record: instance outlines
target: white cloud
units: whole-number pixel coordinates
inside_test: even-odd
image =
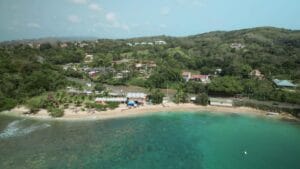
[[[72,3],[79,4],[86,4],[87,2],[87,0],[71,0]]]
[[[100,11],[103,9],[98,5],[99,4],[93,3],[89,5],[89,8],[94,11]]]
[[[27,27],[32,28],[37,28],[37,29],[42,27],[37,23],[30,22],[32,23],[27,23]]]
[[[169,14],[171,10],[169,7],[165,7],[161,9],[161,15],[169,15]]]
[[[111,12],[110,12],[106,14],[106,20],[111,23],[118,21],[117,20],[115,13]]]
[[[117,17],[115,13],[113,12],[108,12],[105,16],[106,19],[109,24],[110,27],[117,28],[127,31],[131,30],[130,29],[129,25],[122,23],[121,24]]]
[[[68,17],[68,21],[72,23],[79,23],[80,22],[80,18],[76,15],[69,15]]]

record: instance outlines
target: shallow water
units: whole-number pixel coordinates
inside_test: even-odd
[[[56,168],[61,169],[67,168],[108,169],[191,169],[300,169],[300,125],[295,123],[234,115],[223,115],[183,113],[166,113],[149,116],[101,121],[71,122],[48,122],[29,120],[24,120],[0,115],[0,169]]]

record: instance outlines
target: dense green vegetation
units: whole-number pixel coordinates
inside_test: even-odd
[[[209,101],[209,98],[207,94],[203,93],[202,94],[198,94],[196,97],[195,104],[203,105],[204,106],[208,105]]]
[[[164,94],[162,92],[161,93],[159,89],[153,89],[155,90],[151,90],[149,96],[148,96],[152,103],[155,104],[161,104],[163,101]]]
[[[289,103],[300,104],[299,88],[293,90],[279,89],[272,82],[273,78],[286,79],[298,84],[300,83],[300,32],[289,30],[266,27],[227,32],[214,32],[198,35],[179,38],[163,36],[122,40],[104,40],[61,43],[63,42],[55,42],[38,44],[38,42],[9,42],[0,44],[0,111],[10,109],[19,104],[27,103],[33,113],[37,111],[36,107],[53,108],[54,114],[62,114],[58,109],[62,109],[61,103],[68,103],[68,100],[60,100],[56,106],[53,102],[52,106],[44,106],[36,97],[63,89],[69,86],[83,89],[84,84],[79,84],[70,78],[90,81],[97,85],[92,89],[100,92],[105,90],[103,84],[120,85],[136,85],[153,89],[158,88],[172,88],[177,90],[174,98],[174,102],[187,102],[188,93],[195,94],[205,93],[210,95],[225,96],[241,96],[263,101],[270,100]],[[185,70],[203,74],[210,74],[212,79],[210,84],[204,84],[196,82],[185,82],[180,74]],[[127,45],[127,43],[144,42],[153,42],[157,40],[164,40],[166,45]],[[249,75],[253,69],[259,69],[264,76],[262,80]],[[155,90],[151,95],[155,103],[161,102],[162,95]],[[99,68],[99,73],[94,76],[90,76],[85,68]],[[72,96],[72,100],[76,100],[74,104],[80,105],[86,101],[79,96]],[[85,54],[93,54],[93,61],[85,61]],[[146,67],[138,68],[134,65],[142,62]],[[67,64],[73,64],[72,68],[62,69]],[[88,107],[98,107],[92,103],[87,103]],[[152,67],[149,63],[154,63],[157,65]],[[223,70],[216,73],[216,69]]]

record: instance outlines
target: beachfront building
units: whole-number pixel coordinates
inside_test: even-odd
[[[274,79],[273,81],[277,87],[282,88],[294,88],[298,86],[296,85],[291,82],[287,80],[282,80]]]
[[[127,93],[126,97],[129,103],[130,102],[134,102],[140,105],[144,105],[146,102],[147,95],[144,93],[133,93],[129,92],[131,93]]]
[[[122,97],[99,97],[95,99],[95,102],[100,104],[104,104],[108,102],[124,103],[126,103],[127,99],[128,98]]]
[[[232,107],[233,105],[233,100],[231,99],[217,98],[210,98],[210,105],[215,106],[219,106]]]

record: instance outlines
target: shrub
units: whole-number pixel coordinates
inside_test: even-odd
[[[154,92],[153,90],[149,96],[150,101],[151,100],[153,104],[161,104],[163,101],[164,94],[162,92],[161,93],[159,89],[155,89]]]
[[[110,109],[117,109],[115,108],[119,107],[119,103],[115,102],[107,102],[106,106]]]
[[[44,103],[45,103],[44,97],[40,96],[36,97],[34,97],[28,100],[26,104],[29,109],[30,109],[30,113],[34,114],[38,112],[40,108],[43,108],[44,107]]]
[[[64,114],[64,110],[63,109],[55,108],[50,108],[48,109],[50,116],[55,117],[62,117]]]
[[[209,99],[208,95],[205,93],[201,94],[200,94],[196,97],[195,104],[201,105],[205,106],[208,105]]]
[[[103,105],[95,103],[88,102],[87,104],[86,102],[86,108],[90,108],[88,109],[93,108],[94,108],[99,111],[105,111],[107,107],[106,105]]]
[[[17,105],[17,101],[13,99],[9,98],[0,98],[1,102],[0,100],[0,111],[9,110],[13,108]]]

